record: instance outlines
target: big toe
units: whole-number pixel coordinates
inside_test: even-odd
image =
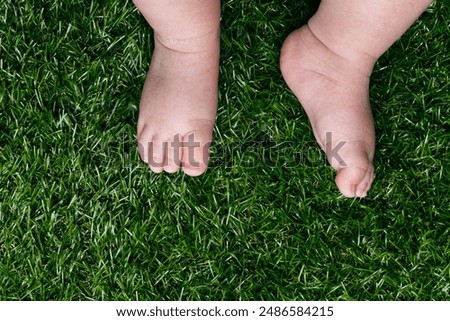
[[[374,179],[374,175],[373,166],[370,162],[369,167],[363,180],[357,185],[356,192],[356,196],[359,197],[363,198],[367,196],[367,194],[370,189]]]
[[[366,185],[361,190],[360,185],[364,184],[364,178],[366,177],[367,171],[366,169],[355,167],[349,167],[345,168],[339,169],[336,175],[335,181],[338,188],[341,193],[345,196],[351,198],[358,196],[363,198],[366,191]]]
[[[350,198],[357,197],[365,197],[373,181],[373,170],[372,157],[368,157],[374,153],[368,153],[358,144],[350,143],[347,149],[343,151],[342,157],[347,166],[333,166],[337,171],[335,181],[338,188],[343,195]]]
[[[204,173],[208,167],[209,157],[209,151],[211,143],[211,135],[209,132],[201,131],[195,131],[184,135],[183,140],[182,167],[184,173],[190,176],[198,176]]]

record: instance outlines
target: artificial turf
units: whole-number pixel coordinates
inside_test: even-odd
[[[153,175],[137,154],[135,134],[140,93],[147,70],[152,46],[152,32],[130,1],[30,0],[2,0],[0,6],[0,300],[408,300],[450,300],[450,99],[449,2],[437,0],[376,65],[372,79],[371,98],[377,132],[376,179],[367,199],[347,199],[339,195],[333,181],[333,173],[315,142],[305,114],[283,81],[278,67],[279,49],[287,34],[307,21],[317,7],[317,1],[284,1],[223,0],[221,73],[219,105],[210,168],[203,176],[194,179],[183,174]]]

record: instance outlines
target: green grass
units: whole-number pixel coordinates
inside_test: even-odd
[[[317,1],[276,1],[224,0],[220,97],[211,166],[206,174],[196,179],[183,175],[155,175],[140,161],[136,150],[135,129],[139,99],[152,48],[151,31],[130,1],[32,0],[3,0],[0,9],[0,300],[67,300],[223,300],[450,300],[450,99],[449,2],[437,1],[379,61],[372,77],[371,96],[377,131],[376,180],[366,200],[356,200],[340,197],[333,181],[333,174],[316,146],[306,116],[282,80],[278,67],[279,49],[286,34],[306,22],[316,9]]]

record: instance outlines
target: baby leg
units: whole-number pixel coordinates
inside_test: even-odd
[[[328,161],[337,172],[335,181],[342,194],[348,197],[365,197],[373,182],[373,160],[375,145],[373,121],[369,104],[369,78],[376,60],[407,30],[432,1],[426,0],[323,0],[317,12],[306,25],[290,34],[283,45],[281,56],[281,70],[288,85],[300,101],[308,116],[317,140],[327,155]]]
[[[206,170],[209,156],[209,148],[212,138],[212,133],[217,107],[217,92],[219,53],[220,0],[134,0],[135,4],[154,30],[155,46],[149,71],[144,86],[141,99],[137,132],[140,155],[153,172],[175,172],[181,167],[186,174],[193,176],[200,175]]]

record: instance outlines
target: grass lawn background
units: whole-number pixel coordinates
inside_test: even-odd
[[[152,32],[130,1],[28,0],[2,0],[0,6],[0,300],[326,300],[450,300],[450,100],[449,1],[439,1],[432,5],[416,24],[378,61],[372,78],[371,99],[377,129],[376,180],[366,200],[341,198],[333,181],[334,174],[315,143],[305,114],[282,80],[278,65],[280,46],[288,33],[305,23],[317,7],[317,1],[279,1],[223,0],[222,48],[219,107],[210,169],[202,176],[194,179],[183,174],[155,175],[138,158],[135,135],[140,93],[147,71],[152,44]]]

